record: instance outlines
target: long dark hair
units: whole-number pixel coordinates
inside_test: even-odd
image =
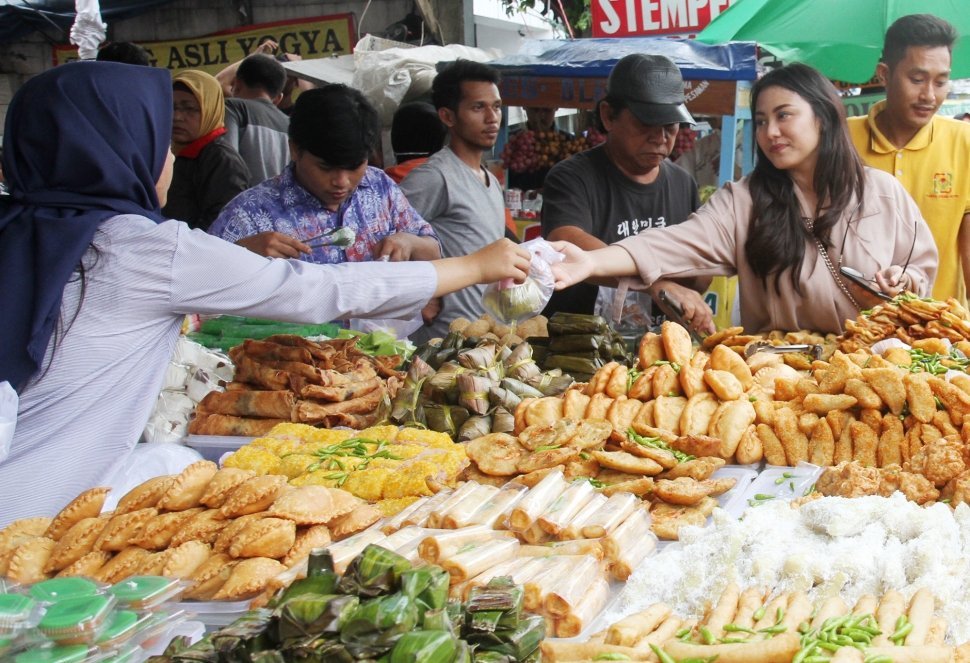
[[[756,144],[757,160],[749,184],[753,204],[749,234],[745,246],[745,254],[753,272],[766,284],[771,276],[777,293],[782,274],[786,269],[796,292],[802,292],[798,279],[805,252],[806,239],[818,239],[828,248],[832,246],[831,229],[854,200],[862,201],[865,181],[863,165],[848,135],[844,109],[833,85],[816,70],[804,64],[796,63],[773,70],[755,83],[752,89],[751,109],[756,109],[760,94],[770,87],[782,87],[797,94],[809,103],[819,124],[820,135],[817,166],[813,178],[813,184],[817,199],[812,234],[802,220],[802,211],[794,189],[794,183],[787,171],[777,169]]]

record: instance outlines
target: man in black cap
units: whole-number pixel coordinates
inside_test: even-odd
[[[597,249],[651,228],[664,227],[682,222],[700,206],[697,184],[685,170],[668,160],[681,123],[695,123],[685,106],[683,78],[675,63],[662,55],[631,54],[618,61],[608,78],[606,95],[597,106],[597,120],[607,137],[605,144],[576,155],[554,166],[545,180],[542,220],[543,235],[550,240],[567,240],[587,250]],[[583,283],[555,293],[546,310],[547,315],[559,311],[593,314],[598,292],[596,285]],[[679,282],[659,281],[648,291],[655,296],[662,289],[681,303],[691,298],[696,304],[710,280],[697,281],[688,279]],[[659,323],[658,312],[648,311],[651,327]]]

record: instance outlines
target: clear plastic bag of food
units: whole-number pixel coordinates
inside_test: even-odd
[[[522,284],[517,284],[510,279],[488,285],[483,295],[483,305],[487,312],[504,324],[517,323],[540,314],[550,299],[555,287],[555,278],[552,272],[552,265],[563,260],[566,256],[556,251],[545,239],[537,238],[521,244],[531,253],[530,271],[528,276]]]

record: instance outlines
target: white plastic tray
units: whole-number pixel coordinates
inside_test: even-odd
[[[803,462],[794,467],[767,465],[748,486],[745,492],[741,497],[741,513],[745,510],[770,501],[779,500],[790,501],[804,496],[811,492],[813,487],[824,468],[808,463]],[[763,496],[767,499],[757,499]]]
[[[188,435],[185,439],[185,445],[196,450],[207,460],[217,462],[224,454],[235,451],[252,441],[256,437],[232,436],[222,436]]]

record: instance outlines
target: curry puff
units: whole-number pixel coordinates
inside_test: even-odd
[[[114,513],[117,515],[156,506],[160,498],[165,494],[177,478],[171,474],[150,479],[137,486],[124,495],[119,501]]]
[[[283,492],[287,486],[287,478],[279,475],[265,475],[251,478],[245,481],[232,490],[225,502],[219,510],[223,518],[232,518],[259,512],[268,509]]]
[[[262,557],[256,557],[241,561],[233,569],[225,583],[213,596],[213,600],[236,600],[251,597],[262,591],[270,582],[274,578],[287,569],[281,563],[275,560]]]
[[[167,548],[175,534],[182,530],[183,526],[196,515],[205,511],[200,507],[182,511],[162,513],[148,521],[138,533],[130,539],[129,543],[149,550],[161,550]]]
[[[101,512],[105,499],[111,488],[103,487],[96,487],[83,492],[62,509],[55,517],[46,531],[45,536],[56,541],[62,536],[76,523],[84,518],[97,517]]]
[[[364,504],[356,508],[349,513],[329,523],[328,526],[334,538],[338,540],[353,533],[357,532],[366,528],[380,520],[382,515],[376,507],[368,504]]]
[[[262,557],[276,558],[284,556],[294,544],[296,535],[296,525],[293,521],[272,517],[267,517],[250,521],[233,539],[229,546],[228,553],[235,558],[245,557],[249,558]]]
[[[6,574],[9,579],[25,584],[36,582],[48,577],[44,570],[56,545],[54,540],[44,537],[37,537],[23,543],[14,550],[10,557]]]
[[[74,525],[62,536],[53,550],[45,568],[46,573],[56,572],[72,564],[93,550],[95,542],[108,522],[101,518],[85,518]]]
[[[332,540],[329,528],[324,525],[315,525],[305,528],[298,529],[294,543],[281,561],[288,569],[311,554],[314,549],[321,548],[330,544]]]
[[[197,540],[209,543],[214,542],[220,531],[230,523],[222,517],[219,510],[211,509],[200,512],[193,517],[171,538],[170,547],[176,547],[187,541]]]
[[[101,533],[94,545],[94,549],[109,551],[120,551],[129,545],[131,539],[137,536],[149,521],[158,515],[158,511],[154,508],[147,508],[127,513],[113,516]]]
[[[339,490],[332,490],[324,486],[314,485],[306,485],[287,490],[275,500],[269,510],[269,515],[290,520],[299,525],[307,525],[324,524],[348,513],[363,502],[345,491]]]
[[[132,546],[121,551],[105,563],[94,575],[94,579],[107,583],[112,584],[135,573],[142,563],[152,554],[140,547]]]
[[[178,511],[199,506],[200,500],[210,481],[216,473],[218,468],[214,462],[204,460],[193,463],[184,469],[175,479],[167,491],[162,495],[157,504],[159,510]]]
[[[200,541],[189,541],[166,552],[164,562],[161,566],[160,573],[164,577],[180,579],[188,578],[210,557],[211,549],[209,545]]]
[[[192,583],[184,593],[182,598],[196,600],[209,600],[225,583],[234,567],[238,562],[232,559],[225,553],[216,553],[211,556],[198,567],[189,579]]]
[[[65,567],[57,573],[57,577],[86,577],[90,578],[95,577],[96,573],[111,559],[111,553],[104,551],[92,551],[84,555],[68,566]]]
[[[254,471],[237,468],[225,467],[218,470],[212,477],[200,498],[201,504],[211,508],[218,508],[222,506],[232,491],[241,484],[256,475]]]
[[[27,518],[14,521],[0,532],[0,557],[11,552],[22,543],[32,538],[43,536],[50,526],[52,519],[44,517]]]

